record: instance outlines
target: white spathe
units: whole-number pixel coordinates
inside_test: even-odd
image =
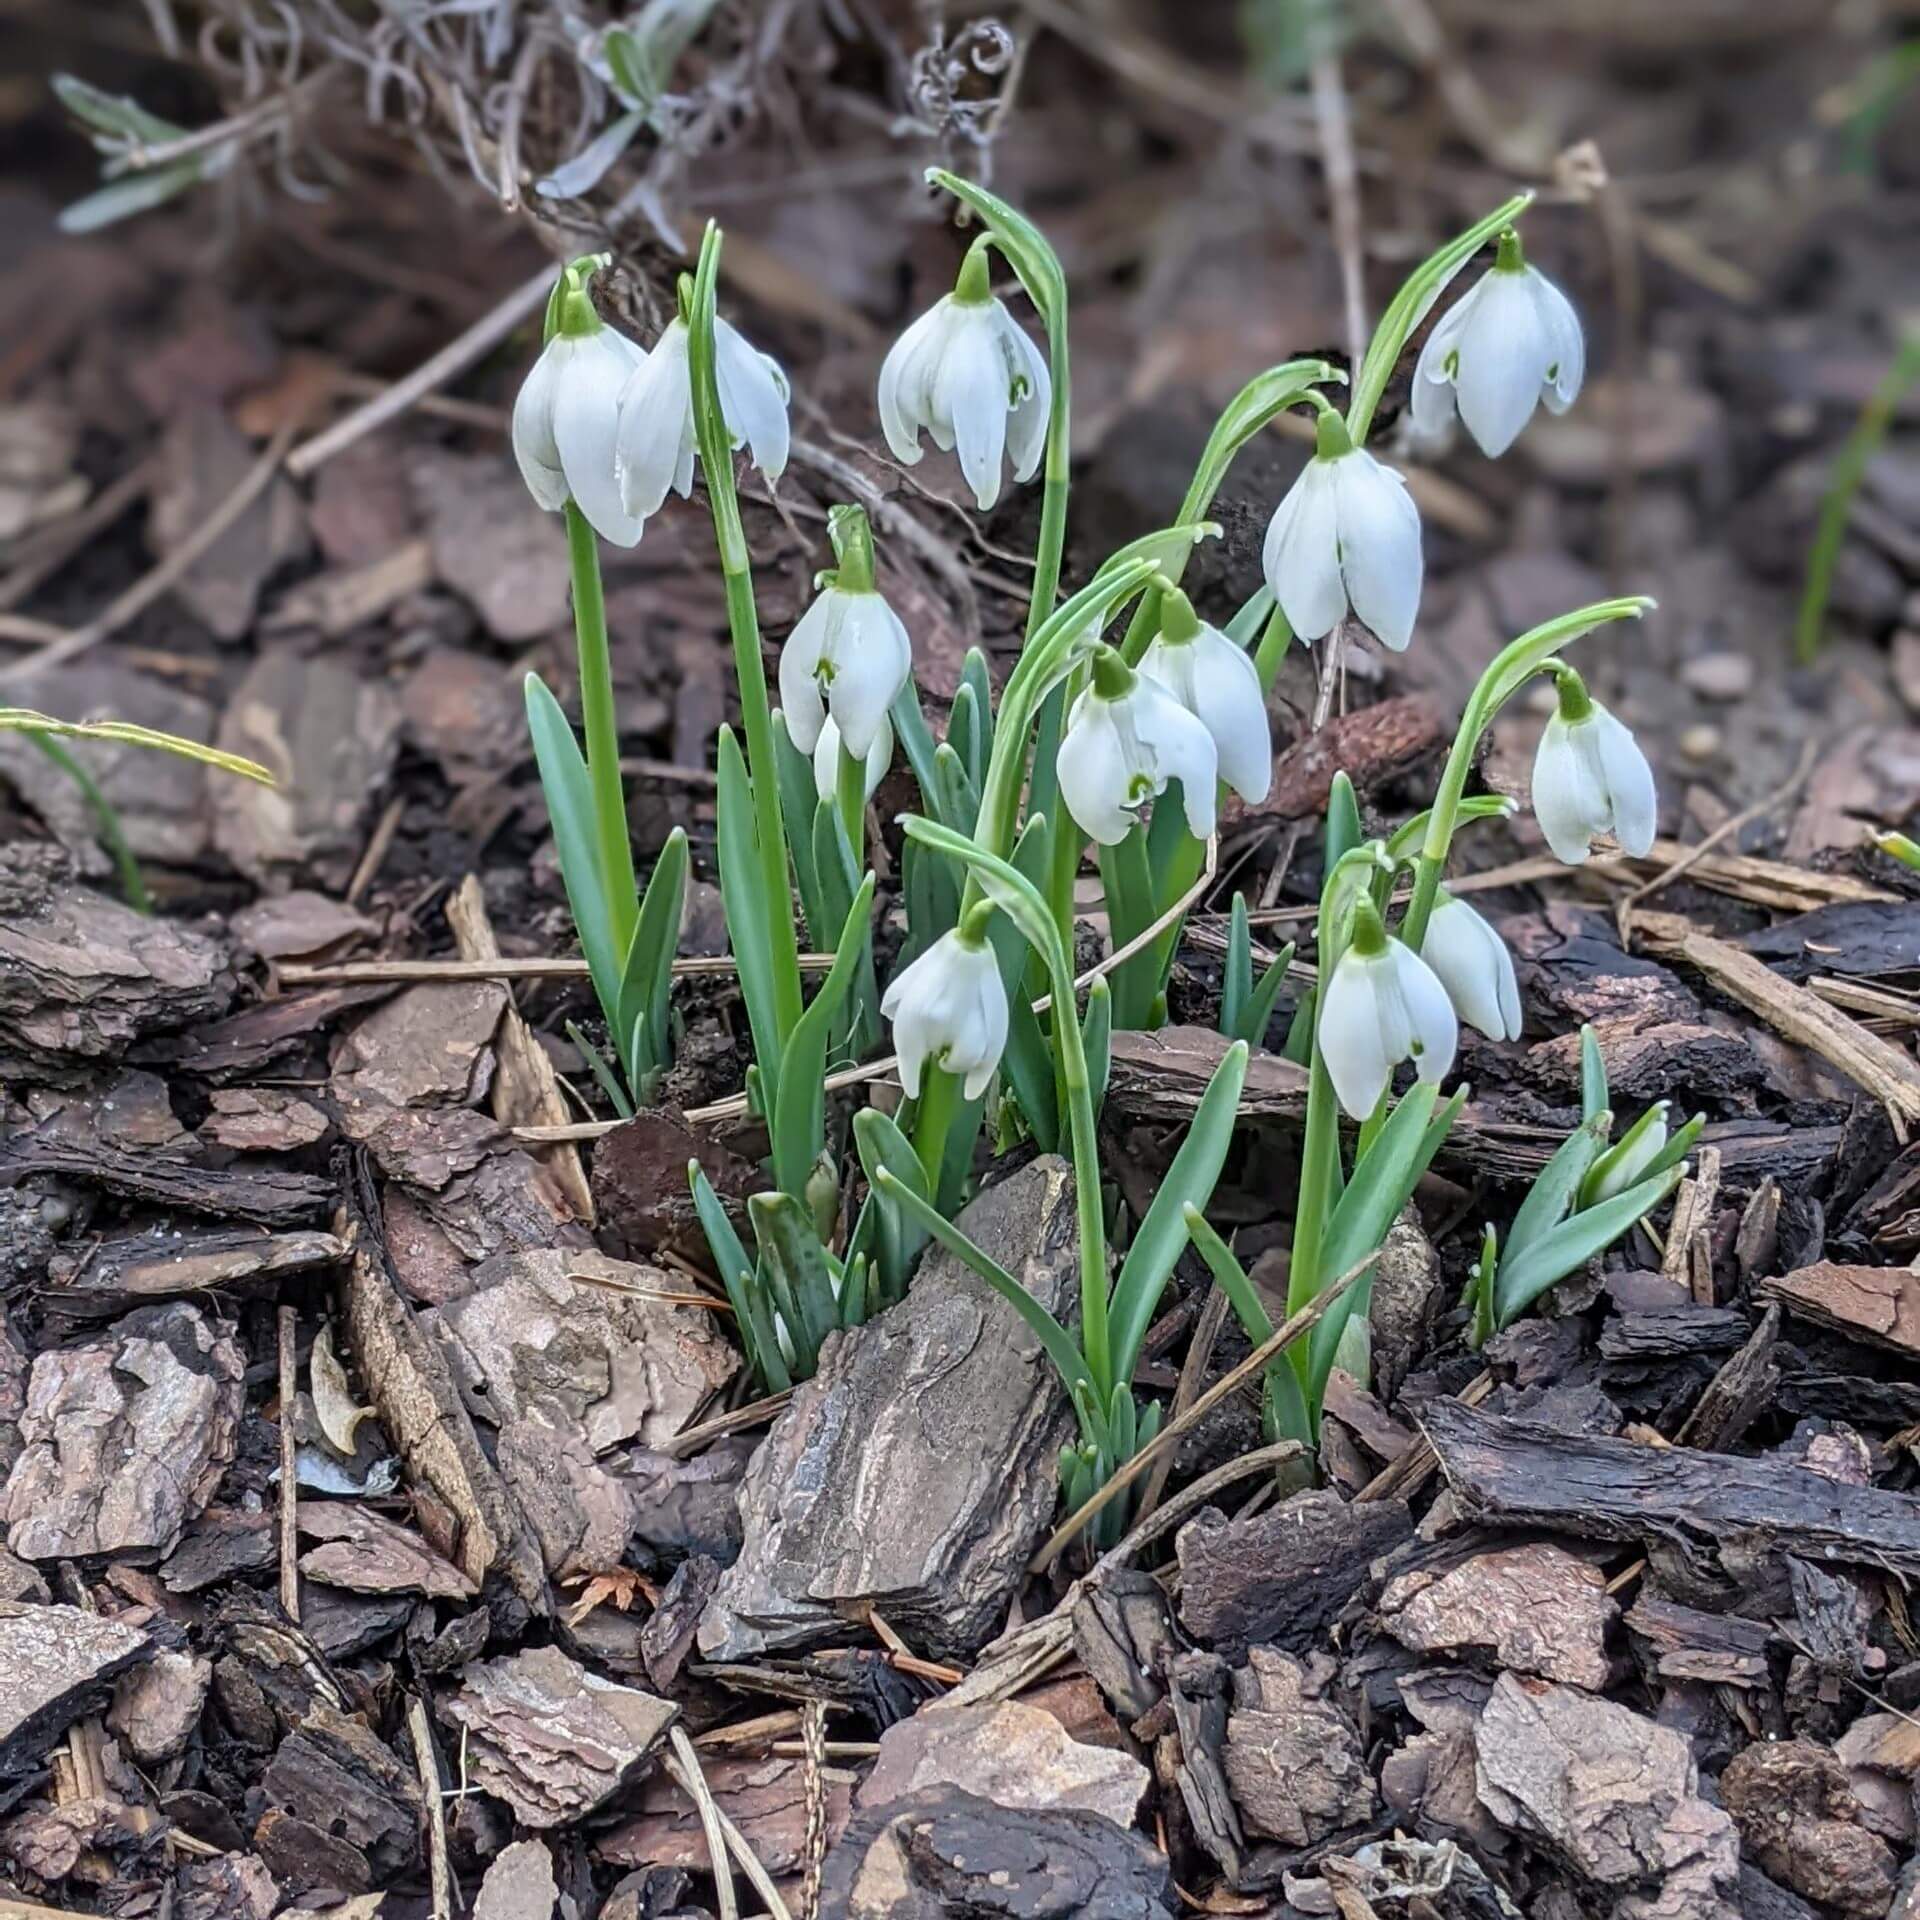
[[[1218,629],[1202,622],[1191,639],[1175,640],[1162,633],[1151,642],[1141,660],[1140,672],[1164,685],[1174,698],[1205,727],[1215,746],[1219,778],[1249,804],[1266,800],[1274,776],[1271,737],[1258,670],[1250,654]]]
[[[993,948],[984,940],[969,940],[958,928],[945,934],[891,982],[882,1000],[882,1013],[892,1022],[901,1083],[909,1097],[919,1097],[924,1067],[930,1063],[964,1077],[963,1094],[973,1100],[985,1090],[1006,1045],[1009,1019],[1008,1001]]]
[[[1518,1040],[1522,1030],[1522,1011],[1512,955],[1498,932],[1468,902],[1443,893],[1429,920],[1419,955],[1442,983],[1459,1017],[1493,1040]]]
[[[1669,1144],[1668,1103],[1661,1100],[1651,1111],[1651,1117],[1638,1124],[1614,1151],[1603,1158],[1589,1205],[1596,1205],[1623,1193],[1643,1179]]]
[[[614,447],[622,499],[628,512],[643,519],[658,511],[670,489],[685,497],[690,493],[697,451],[690,364],[690,333],[684,319],[672,320],[641,367],[635,369],[620,395]],[[715,377],[724,422],[733,447],[747,446],[754,465],[771,481],[783,472],[789,455],[788,384],[776,362],[755,350],[728,321],[716,318],[714,329]]]
[[[790,735],[802,752],[813,752],[829,715],[851,751],[865,756],[871,749],[892,705],[911,674],[911,643],[905,627],[881,594],[873,590],[853,591],[830,585],[819,594],[792,630],[782,650],[777,676]]]
[[[837,798],[842,737],[830,713],[821,725],[812,760],[817,798],[831,801]],[[871,800],[891,762],[894,746],[894,736],[890,720],[884,718],[866,755],[863,770],[863,798]]]
[[[1010,456],[1016,481],[1025,482],[1036,472],[1044,449],[1052,384],[1045,358],[998,298],[967,302],[948,294],[907,328],[887,354],[879,376],[878,403],[883,432],[895,457],[910,466],[921,459],[920,433],[925,430],[942,451],[957,451],[964,476],[982,512],[994,507],[1001,492],[1003,457]]]
[[[1631,857],[1644,857],[1655,839],[1657,806],[1653,772],[1629,729],[1596,701],[1582,718],[1570,721],[1557,711],[1548,722],[1537,751],[1532,780],[1532,807],[1554,856],[1570,866],[1587,861],[1595,836],[1610,832]]]
[[[645,351],[610,326],[583,334],[558,333],[546,345],[517,394],[512,421],[512,445],[522,476],[540,507],[559,512],[571,498],[600,537],[618,546],[633,547],[641,536],[643,517],[627,510],[616,475],[614,432],[619,398],[629,379],[647,364]]]
[[[1061,793],[1074,819],[1100,845],[1117,845],[1136,823],[1134,810],[1164,791],[1170,779],[1180,780],[1188,829],[1196,839],[1205,840],[1214,833],[1219,760],[1207,728],[1159,682],[1145,673],[1135,673],[1126,692],[1110,699],[1092,685],[1080,694],[1071,710],[1056,762]]]
[[[1371,1116],[1400,1061],[1412,1057],[1420,1080],[1438,1083],[1450,1068],[1457,1047],[1458,1025],[1453,1004],[1436,973],[1401,940],[1389,938],[1379,952],[1363,953],[1351,945],[1337,963],[1318,1018],[1316,1038],[1342,1108],[1355,1120]]]
[[[1428,441],[1443,438],[1456,410],[1486,456],[1499,457],[1513,444],[1542,400],[1553,414],[1564,413],[1576,400],[1585,373],[1585,344],[1577,314],[1564,294],[1534,267],[1492,268],[1441,320],[1430,335],[1415,368],[1411,413],[1415,434]]]
[[[1341,454],[1312,458],[1271,517],[1263,549],[1264,576],[1296,634],[1310,643],[1328,634],[1350,610],[1390,649],[1403,652],[1409,643],[1421,596],[1423,573],[1420,519],[1401,475],[1358,447]]]

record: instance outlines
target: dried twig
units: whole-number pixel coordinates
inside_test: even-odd
[[[435,1756],[430,1725],[424,1703],[416,1696],[408,1700],[407,1721],[425,1804],[429,1860],[432,1920],[453,1920],[452,1889],[442,1785]]]
[[[298,1625],[301,1617],[297,1557],[297,1508],[298,1494],[295,1407],[297,1395],[297,1310],[289,1305],[281,1305],[277,1316],[280,1482],[279,1586],[282,1608],[288,1620]]]
[[[676,1724],[669,1729],[669,1739],[679,1765],[674,1777],[693,1800],[704,1830],[717,1897],[720,1920],[738,1920],[739,1906],[718,1809],[702,1770],[698,1756],[685,1730]]]
[[[710,1843],[715,1826],[724,1846],[766,1905],[771,1920],[795,1920],[778,1889],[734,1823],[713,1800],[700,1773],[697,1754],[682,1730],[676,1726],[669,1732],[675,1750],[664,1757],[665,1770],[698,1805],[703,1794],[706,1802],[701,1812]],[[724,1872],[724,1856],[717,1864],[716,1879],[731,1897],[731,1878]],[[706,1813],[711,1812],[713,1826],[707,1826]]]

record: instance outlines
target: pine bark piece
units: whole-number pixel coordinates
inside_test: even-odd
[[[211,1685],[212,1663],[202,1655],[163,1648],[146,1663],[123,1674],[115,1686],[113,1703],[106,1717],[107,1727],[125,1742],[128,1752],[143,1765],[154,1765],[183,1750],[197,1725]]]
[[[1747,1687],[1767,1687],[1771,1677],[1769,1650],[1773,1630],[1765,1623],[1737,1615],[1707,1613],[1642,1590],[1625,1618],[1625,1627],[1650,1660],[1655,1674],[1668,1683],[1692,1681]]]
[[[1721,1775],[1721,1794],[1748,1850],[1768,1874],[1808,1899],[1875,1920],[1886,1911],[1893,1897],[1898,1860],[1886,1842],[1860,1825],[1861,1809],[1839,1758],[1805,1738],[1772,1743],[1757,1742],[1736,1755]]]
[[[274,1234],[255,1229],[187,1228],[158,1239],[147,1230],[92,1243],[84,1252],[58,1253],[49,1264],[49,1279],[58,1290],[59,1310],[75,1317],[118,1314],[145,1301],[219,1291],[236,1293],[273,1284],[286,1276],[312,1273],[343,1261],[346,1245],[330,1232],[298,1231]]]
[[[334,1206],[337,1195],[329,1180],[270,1167],[211,1168],[195,1166],[151,1152],[130,1152],[99,1143],[83,1147],[57,1138],[50,1124],[0,1143],[0,1178],[14,1179],[28,1174],[48,1174],[144,1205],[211,1216],[229,1222],[238,1219],[273,1228],[309,1225]]]
[[[1244,1520],[1230,1520],[1213,1509],[1205,1509],[1179,1529],[1175,1545],[1181,1571],[1180,1620],[1190,1634],[1230,1657],[1241,1657],[1253,1644],[1272,1644],[1300,1654],[1308,1651],[1320,1630],[1349,1603],[1372,1561],[1406,1539],[1412,1531],[1411,1514],[1403,1501],[1350,1502],[1325,1489],[1299,1493],[1268,1511]]]
[[[1799,1316],[1852,1337],[1907,1356],[1920,1358],[1920,1275],[1904,1268],[1863,1266],[1822,1261],[1779,1277],[1760,1281],[1760,1290]]]
[[[1012,1309],[950,1255],[935,1249],[916,1278],[910,1298],[852,1332],[828,1338],[817,1375],[800,1386],[753,1459],[740,1497],[745,1544],[702,1622],[699,1645],[709,1659],[729,1661],[833,1638],[875,1603],[914,1649],[937,1658],[969,1657],[999,1626],[1057,1503],[1057,1450],[1069,1431],[1065,1392],[1037,1342]],[[958,1225],[1056,1314],[1069,1313],[1077,1268],[1072,1175],[1064,1160],[1047,1156],[981,1193],[962,1214]]]
[[[1004,1920],[1173,1920],[1173,1896],[1168,1861],[1143,1838],[1095,1814],[1073,1810],[1008,1810],[953,1788],[935,1788],[858,1815],[827,1859],[818,1911],[848,1920],[970,1920],[983,1913]]]
[[[1305,1665],[1271,1648],[1256,1647],[1234,1679],[1234,1707],[1228,1719],[1224,1759],[1226,1775],[1246,1832],[1297,1847],[1310,1846],[1370,1819],[1374,1808],[1373,1783],[1364,1762],[1357,1733],[1345,1715],[1322,1695]]]
[[[1009,1809],[1068,1807],[1099,1814],[1123,1827],[1131,1827],[1149,1780],[1146,1768],[1124,1752],[1084,1744],[1071,1738],[1052,1713],[1014,1700],[988,1706],[926,1709],[884,1731],[873,1766],[859,1793],[862,1808],[881,1806],[927,1788],[954,1787]]]
[[[1387,1631],[1413,1652],[1432,1653],[1487,1649],[1502,1667],[1596,1691],[1605,1686],[1610,1669],[1604,1642],[1619,1609],[1605,1592],[1606,1580],[1600,1569],[1548,1542],[1480,1554],[1440,1574],[1417,1570],[1395,1577],[1383,1592],[1376,1611]]]
[[[9,1548],[26,1559],[51,1559],[144,1551],[165,1554],[175,1546],[186,1523],[204,1510],[232,1459],[243,1409],[245,1358],[228,1323],[209,1320],[187,1302],[136,1309],[97,1340],[40,1354],[34,1362],[21,1429],[22,1449],[7,1482],[4,1503]]]
[[[226,1012],[237,986],[225,945],[178,922],[146,916],[90,888],[61,883],[56,862],[0,857],[0,1081],[77,1085],[143,1037],[167,1033]]]
[[[1692,1920],[1737,1920],[1731,1898],[1737,1882],[1740,1848],[1732,1819],[1701,1796],[1697,1771],[1684,1736],[1612,1702],[1560,1685],[1503,1674],[1494,1685],[1476,1731],[1479,1798],[1502,1826],[1548,1847],[1588,1880],[1621,1894],[1654,1896],[1649,1902],[1622,1900],[1614,1914],[1685,1914]]]
[[[346,1307],[352,1352],[369,1395],[408,1473],[429,1488],[452,1513],[459,1529],[455,1562],[468,1579],[480,1585],[497,1568],[513,1591],[538,1615],[551,1611],[540,1549],[484,1450],[456,1390],[443,1352],[418,1323],[386,1274],[363,1217],[349,1270]]]
[[[385,1885],[406,1872],[417,1859],[422,1808],[417,1777],[362,1721],[317,1703],[282,1744],[262,1776],[261,1791],[273,1807],[350,1845],[361,1854],[374,1877],[369,1885]]]
[[[1909,1576],[1920,1574],[1920,1498],[1884,1489],[1848,1485],[1780,1459],[1757,1459],[1558,1432],[1436,1400],[1418,1416],[1466,1519],[1537,1527],[1581,1537],[1641,1543],[1671,1552],[1697,1578],[1718,1578],[1721,1546],[1760,1539],[1805,1559],[1863,1565]]]
[[[472,1782],[507,1803],[525,1827],[543,1831],[589,1814],[605,1802],[652,1751],[678,1715],[678,1707],[648,1693],[604,1680],[553,1647],[544,1647],[469,1667],[459,1692],[443,1704],[443,1715],[468,1734],[467,1755]]]
[[[805,1764],[799,1757],[728,1757],[704,1759],[706,1782],[721,1812],[739,1829],[757,1859],[770,1874],[784,1877],[805,1869],[810,1801]],[[596,1840],[595,1853],[616,1866],[676,1868],[695,1873],[709,1872],[707,1842],[699,1811],[684,1790],[663,1772],[656,1772],[638,1788],[639,1814]],[[831,1764],[821,1770],[828,1843],[837,1840],[850,1824],[854,1773]]]
[[[470,1579],[436,1553],[415,1534],[363,1504],[307,1500],[298,1504],[298,1531],[324,1543],[301,1556],[300,1571],[312,1579],[349,1591],[369,1593],[417,1592],[429,1598],[456,1600],[473,1598],[478,1589]]]
[[[109,1682],[147,1655],[151,1644],[145,1632],[72,1606],[0,1601],[0,1781],[33,1769],[41,1763],[46,1748],[71,1722],[105,1698]]]
[[[525,1839],[508,1845],[489,1865],[474,1903],[472,1920],[550,1920],[559,1898],[551,1856],[543,1843]]]

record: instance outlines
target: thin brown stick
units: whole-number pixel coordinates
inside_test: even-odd
[[[1029,1563],[1029,1573],[1043,1574],[1061,1552],[1108,1502],[1140,1477],[1171,1444],[1239,1389],[1263,1373],[1270,1362],[1315,1327],[1332,1305],[1371,1268],[1379,1256],[1378,1248],[1331,1283],[1303,1308],[1288,1317],[1273,1335],[1177,1416],[1062,1524]]]
[[[408,1698],[407,1722],[425,1803],[429,1861],[431,1910],[432,1920],[453,1920],[452,1888],[442,1784],[434,1752],[431,1731],[424,1702],[416,1696]]]
[[[297,1310],[289,1305],[281,1305],[277,1317],[277,1357],[280,1416],[279,1428],[280,1492],[279,1586],[282,1608],[288,1620],[298,1625],[301,1617],[298,1566],[297,1506],[298,1496],[295,1409],[297,1394]]]
[[[739,1906],[718,1809],[702,1770],[699,1758],[685,1730],[677,1724],[669,1728],[669,1739],[680,1766],[675,1778],[695,1803],[704,1831],[717,1898],[720,1920],[738,1920]]]
[[[1202,1383],[1231,1302],[1217,1283],[1209,1291],[1186,1354],[1169,1411],[1175,1420],[1184,1414],[1202,1388]],[[1144,1520],[1158,1505],[1173,1465],[1172,1454],[1163,1454],[1156,1464],[1137,1506],[1136,1520]]]
[[[231,491],[191,535],[91,621],[60,636],[0,670],[0,685],[68,662],[118,630],[166,592],[238,522],[280,472],[301,423],[297,415],[283,422],[257,460]]]
[[[375,960],[317,965],[285,964],[277,974],[285,986],[442,983],[476,980],[518,981],[589,978],[589,970],[584,959],[514,958],[441,959],[437,960]],[[677,959],[672,965],[675,978],[729,976],[738,969],[731,955]],[[798,957],[802,972],[825,972],[832,967],[833,954],[803,954]]]
[[[1358,173],[1355,160],[1348,103],[1338,50],[1324,25],[1314,28],[1315,48],[1309,67],[1310,90],[1331,206],[1333,235],[1340,266],[1349,356],[1352,367],[1359,369],[1368,345]]]

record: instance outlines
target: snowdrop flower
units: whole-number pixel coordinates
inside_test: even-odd
[[[1391,650],[1404,651],[1409,642],[1421,595],[1423,572],[1420,519],[1401,476],[1352,443],[1341,418],[1330,410],[1320,416],[1317,452],[1279,505],[1268,527],[1263,552],[1264,575],[1295,633],[1311,643],[1331,631],[1350,610]]]
[[[778,664],[779,687],[791,737],[802,752],[814,752],[829,717],[850,752],[865,757],[871,753],[890,708],[911,674],[911,643],[903,623],[875,587],[872,540],[864,514],[856,507],[835,507],[830,514],[830,532],[840,564],[835,573],[822,575],[823,589],[791,631]]]
[[[1577,673],[1563,665],[1557,668],[1560,705],[1544,731],[1536,756],[1532,781],[1533,807],[1551,851],[1565,864],[1576,866],[1587,861],[1594,837],[1610,831],[1629,856],[1646,856],[1656,833],[1656,796],[1651,768],[1629,729],[1589,695]]]
[[[1051,381],[1045,358],[990,288],[985,247],[977,241],[964,261],[955,289],[904,331],[887,355],[879,377],[878,404],[884,434],[895,457],[908,466],[921,460],[920,432],[924,429],[943,452],[957,449],[962,470],[982,513],[995,506],[1001,491],[1003,454],[1010,455],[1016,481],[1030,480],[1042,457],[1051,400]]]
[[[626,509],[616,475],[613,426],[619,397],[629,378],[645,365],[647,356],[636,344],[600,320],[587,291],[587,281],[611,256],[585,256],[565,269],[555,297],[551,335],[516,398],[510,436],[524,482],[541,508],[557,512],[572,501],[598,534],[612,544],[631,548],[640,538],[641,520]]]
[[[882,1013],[892,1022],[901,1082],[909,1097],[919,1098],[924,1067],[929,1063],[964,1077],[963,1094],[969,1100],[983,1093],[1002,1055],[1008,1034],[1009,1006],[998,963],[984,931],[992,908],[978,907],[895,978],[882,999]]]
[[[1133,810],[1163,792],[1170,778],[1180,780],[1188,828],[1196,839],[1206,840],[1214,831],[1219,764],[1213,740],[1206,728],[1156,679],[1128,668],[1117,652],[1103,645],[1095,654],[1092,681],[1070,710],[1056,763],[1061,794],[1074,819],[1098,844],[1115,845],[1136,823]]]
[[[1450,1069],[1457,1046],[1458,1022],[1446,989],[1431,967],[1401,941],[1388,937],[1370,901],[1361,900],[1351,941],[1338,961],[1319,1016],[1316,1039],[1342,1108],[1356,1120],[1372,1115],[1399,1061],[1413,1057],[1420,1080],[1438,1083]]]
[[[614,441],[622,499],[628,512],[642,520],[658,511],[670,489],[689,496],[697,450],[690,363],[690,333],[685,317],[675,317],[621,392]],[[787,380],[775,361],[754,349],[731,323],[716,317],[714,334],[715,376],[723,419],[733,447],[748,446],[753,463],[770,480],[777,479],[786,466],[790,444]]]
[[[842,738],[830,713],[822,723],[812,761],[817,797],[831,802],[837,798]],[[883,716],[879,729],[865,758],[863,777],[863,798],[870,801],[890,766],[894,747],[894,736],[891,722]]]
[[[1580,1195],[1581,1207],[1593,1206],[1614,1197],[1642,1181],[1669,1143],[1668,1103],[1662,1100],[1642,1116],[1626,1136],[1596,1162]]]
[[[1216,748],[1219,778],[1250,804],[1263,801],[1271,789],[1273,766],[1271,740],[1259,674],[1251,655],[1218,629],[1197,620],[1187,596],[1176,587],[1162,591],[1159,630],[1142,657],[1139,671],[1162,684],[1206,729]]]
[[[1469,903],[1442,891],[1428,924],[1419,955],[1442,984],[1458,1016],[1493,1040],[1518,1040],[1522,1029],[1522,1014],[1513,959],[1503,939]]]
[[[1495,265],[1434,328],[1416,364],[1410,410],[1416,434],[1429,441],[1443,436],[1456,410],[1485,455],[1496,459],[1512,445],[1542,400],[1553,414],[1564,413],[1575,401],[1584,377],[1585,347],[1579,320],[1567,296],[1524,260],[1517,234],[1510,229],[1501,238]]]

